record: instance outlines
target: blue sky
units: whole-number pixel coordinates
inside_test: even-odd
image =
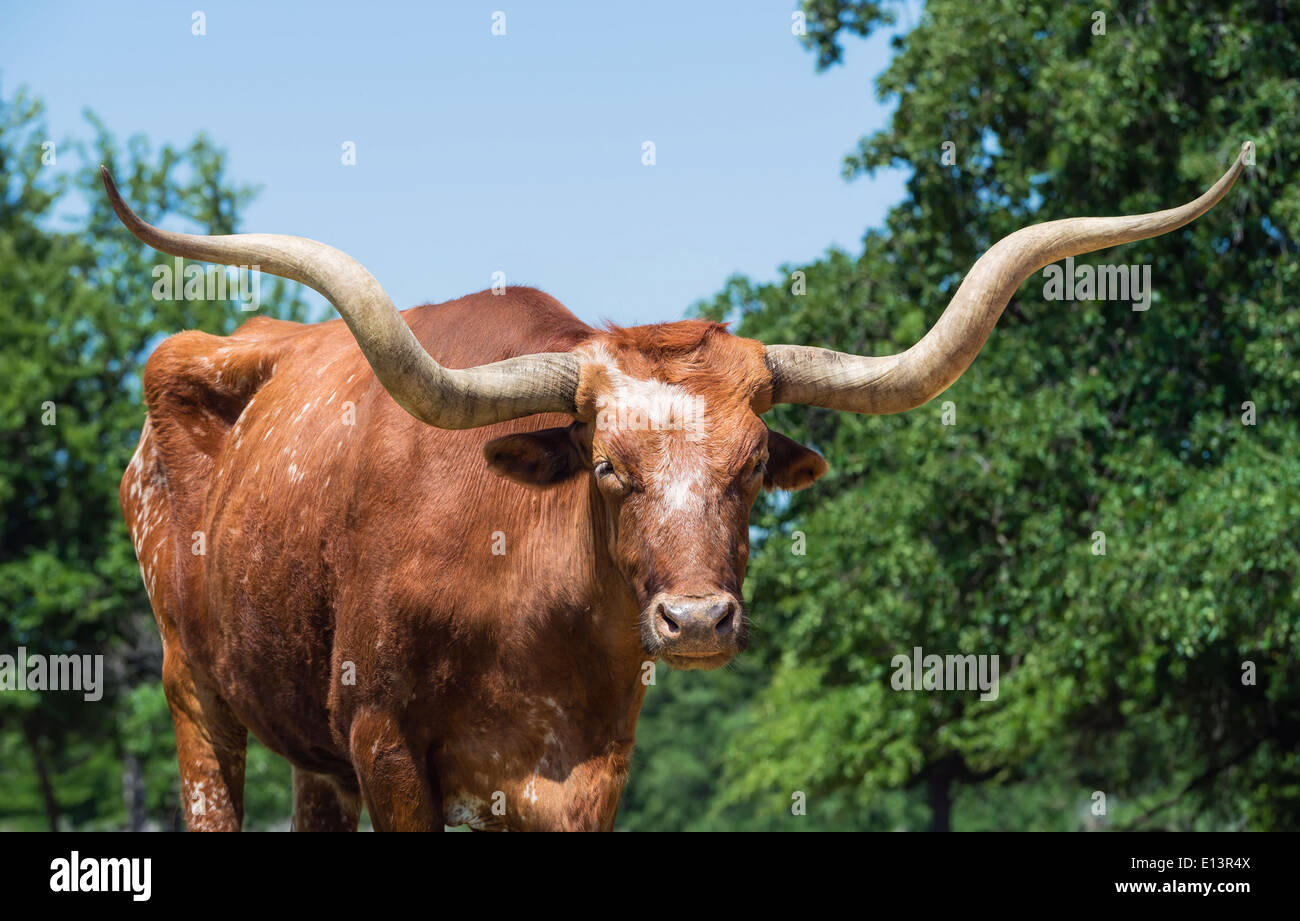
[[[7,3],[0,21],[0,90],[9,95],[22,84],[45,100],[52,137],[91,136],[80,112],[89,106],[122,139],[137,132],[180,145],[204,130],[228,152],[231,178],[263,186],[240,229],[299,234],[334,244],[368,265],[401,308],[489,288],[494,272],[505,271],[507,283],[543,287],[589,323],[605,318],[626,324],[678,319],[694,301],[714,294],[733,271],[773,280],[781,263],[812,260],[833,245],[857,252],[862,234],[902,197],[903,173],[894,170],[847,184],[840,176],[840,162],[860,136],[883,126],[891,108],[876,99],[873,80],[889,59],[887,35],[850,41],[846,63],[820,75],[790,29],[794,0],[705,3],[587,4],[505,0],[427,4],[321,2],[308,5],[194,0],[184,3]],[[206,36],[191,35],[191,12],[206,13]],[[343,141],[356,143],[356,166],[341,165]],[[655,143],[657,165],[642,166],[642,143]],[[506,35],[491,35],[493,12],[504,11]],[[915,6],[903,12],[900,28],[915,22]]]

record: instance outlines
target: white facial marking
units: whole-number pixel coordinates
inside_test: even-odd
[[[702,396],[691,393],[679,385],[631,377],[624,372],[601,345],[595,344],[580,351],[584,358],[603,367],[612,386],[611,392],[597,398],[597,427],[623,428],[674,433],[661,442],[656,462],[644,471],[650,489],[657,492],[661,500],[659,518],[661,525],[678,514],[700,515],[704,513],[704,500],[710,472],[700,452],[683,446],[702,441],[708,425],[707,406]]]
[[[676,514],[702,514],[704,510],[704,498],[708,472],[702,462],[697,458],[683,459],[678,462],[669,461],[666,451],[655,473],[655,481],[659,488],[662,499],[660,515],[660,522],[665,523]]]
[[[688,442],[702,439],[707,423],[707,410],[703,397],[680,386],[653,379],[641,379],[626,374],[602,346],[595,344],[578,351],[588,362],[602,366],[612,387],[597,397],[597,428],[684,432]]]

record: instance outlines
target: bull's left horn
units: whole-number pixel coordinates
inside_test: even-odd
[[[1204,195],[1180,207],[1142,215],[1057,220],[1023,228],[998,241],[976,263],[939,319],[922,339],[904,352],[888,356],[871,357],[800,345],[776,345],[766,348],[766,361],[772,375],[773,403],[801,404],[871,414],[899,413],[922,405],[947,389],[972,363],[1013,294],[1031,274],[1060,259],[1164,234],[1187,224],[1210,209],[1225,196],[1247,164],[1253,145],[1246,141],[1232,167]]]
[[[100,169],[107,193],[118,218],[139,240],[167,254],[228,265],[248,266],[307,285],[325,296],[343,317],[380,382],[399,405],[418,420],[443,429],[466,429],[544,412],[574,413],[579,376],[577,357],[567,353],[534,353],[465,369],[443,368],[421,345],[376,279],[358,262],[337,249],[309,239],[287,235],[249,234],[206,236],[164,231],[145,222],[124,203],[106,166]]]

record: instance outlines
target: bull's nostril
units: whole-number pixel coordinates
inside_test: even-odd
[[[680,626],[668,613],[665,605],[661,602],[657,607],[657,612],[663,626],[664,632],[670,635],[677,635],[680,631]]]
[[[726,614],[716,623],[715,628],[716,633],[724,636],[730,633],[734,627],[735,611],[734,606],[729,605]]]

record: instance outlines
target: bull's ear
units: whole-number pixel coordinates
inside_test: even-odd
[[[571,437],[570,427],[558,427],[510,435],[491,440],[483,446],[483,452],[489,466],[498,474],[528,485],[537,486],[550,486],[567,480],[583,468],[582,458]]]
[[[764,477],[764,487],[769,490],[778,489],[790,491],[799,490],[810,486],[827,471],[828,465],[820,454],[777,432],[769,430],[767,471]]]

